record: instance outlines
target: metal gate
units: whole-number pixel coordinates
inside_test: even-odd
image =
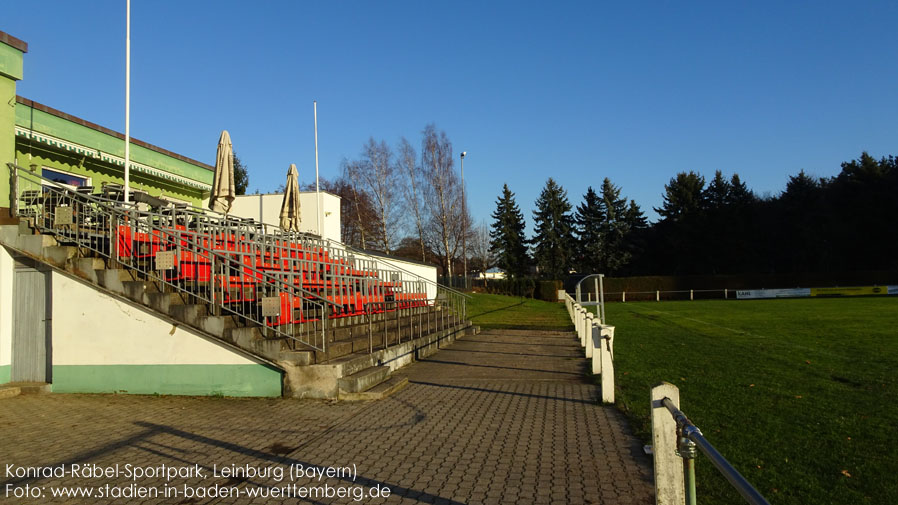
[[[51,273],[16,259],[13,283],[13,323],[11,377],[12,382],[51,382],[51,371],[49,358],[51,318],[50,289]]]

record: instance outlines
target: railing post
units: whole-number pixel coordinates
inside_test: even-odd
[[[599,339],[595,342],[598,348],[601,372],[601,393],[603,403],[612,404],[615,402],[615,378],[613,360],[613,344],[614,326],[598,326]]]
[[[724,298],[727,299],[728,299],[728,290],[726,287],[724,290]]]
[[[690,301],[694,301],[694,290],[690,289]]]
[[[675,385],[663,382],[652,388],[651,396],[652,439],[655,485],[656,505],[683,505],[685,501],[685,487],[682,461],[677,452],[678,447],[677,424],[673,417],[661,401],[665,398],[669,398],[675,407],[679,408],[679,390]]]
[[[581,347],[586,347],[586,343],[587,327],[586,329],[587,320],[586,316],[587,312],[583,307],[579,307],[580,317],[580,321],[579,334],[581,341]]]
[[[586,337],[585,356],[589,359],[593,358],[594,352],[594,341],[592,337],[596,326],[598,326],[595,318],[592,313],[586,313]]]
[[[622,300],[621,298],[622,303],[625,303],[626,301],[626,293],[624,290],[622,293]]]

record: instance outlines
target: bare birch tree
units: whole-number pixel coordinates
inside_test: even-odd
[[[400,140],[397,155],[397,170],[405,181],[402,185],[406,206],[410,211],[418,236],[418,241],[420,248],[422,261],[426,261],[426,250],[424,240],[424,223],[422,195],[422,168],[417,162],[417,155],[414,148],[404,136]]]
[[[349,182],[349,186],[348,191],[351,196],[352,203],[351,207],[354,214],[355,227],[351,229],[351,235],[344,233],[343,240],[351,244],[356,244],[365,249],[367,248],[368,226],[368,221],[363,218],[362,202],[364,193],[362,189],[361,180],[361,171],[360,162],[356,161],[350,161],[344,159],[342,163],[343,178]]]
[[[372,137],[362,149],[362,159],[359,164],[359,178],[363,188],[367,191],[378,214],[377,232],[375,236],[379,246],[383,251],[389,253],[396,234],[401,200],[399,196],[399,187],[396,168],[391,148],[383,141],[377,142]]]
[[[452,145],[444,131],[438,133],[434,124],[426,125],[423,133],[421,163],[426,189],[426,198],[429,224],[425,238],[437,254],[445,275],[452,276],[452,263],[458,253],[464,226],[461,204],[461,189],[460,182],[453,169],[454,163]]]
[[[488,224],[484,223],[480,223],[471,229],[468,242],[469,244],[468,250],[471,255],[471,262],[476,270],[481,272],[485,272],[490,268],[495,265],[495,256],[491,250],[491,241]]]

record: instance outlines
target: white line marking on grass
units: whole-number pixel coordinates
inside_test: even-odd
[[[681,318],[691,321],[715,327],[723,329],[738,334],[761,338],[770,339],[775,338],[770,336],[762,335],[742,330],[735,329],[706,321],[674,313],[652,309],[644,309],[644,310]]]
[[[827,351],[821,348],[805,346],[785,339],[781,337],[775,337],[757,334],[742,330],[739,330],[702,320],[670,312],[647,308],[642,310],[677,317],[699,323],[723,329],[737,334],[760,338],[761,339],[770,339],[775,340],[777,344],[813,352],[822,355],[837,357],[843,357],[840,354]],[[636,307],[635,303],[630,307]]]

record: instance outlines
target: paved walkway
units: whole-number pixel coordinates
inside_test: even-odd
[[[459,341],[427,359],[400,371],[411,379],[411,386],[383,401],[359,403],[280,400],[74,395],[25,396],[0,401],[0,503],[387,503],[560,503],[652,503],[650,464],[616,409],[596,405],[597,388],[586,382],[585,363],[571,334],[516,331],[489,331]],[[93,498],[52,498],[53,492],[93,493]],[[40,499],[15,498],[14,493],[42,494]],[[386,488],[390,498],[371,496]],[[181,473],[166,479],[165,472]]]

